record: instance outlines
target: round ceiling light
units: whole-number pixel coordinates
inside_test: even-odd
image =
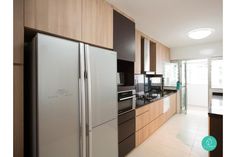
[[[207,37],[213,33],[214,31],[214,29],[210,28],[197,28],[199,29],[195,29],[189,32],[188,34],[189,38],[194,39],[202,39]]]

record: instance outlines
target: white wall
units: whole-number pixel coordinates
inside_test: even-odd
[[[223,46],[222,41],[217,41],[219,42],[213,42],[205,44],[196,45],[192,46],[180,47],[175,48],[171,48],[171,51],[170,56],[171,60],[175,60],[190,59],[200,59],[219,56],[223,56]]]

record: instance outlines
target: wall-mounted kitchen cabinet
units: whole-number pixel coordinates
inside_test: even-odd
[[[114,10],[113,13],[113,43],[114,49],[117,53],[117,57],[119,60],[123,60],[133,62],[135,61],[135,23],[120,13]]]
[[[156,69],[156,43],[152,41],[150,41],[150,71],[154,71],[155,73]]]
[[[113,49],[113,10],[111,6],[104,0],[82,0],[83,7],[82,8],[82,40],[85,42]]]
[[[59,0],[61,1],[55,0],[25,0],[24,16],[25,18],[24,22],[25,26],[30,28],[49,33],[78,40],[81,40],[81,36],[82,16],[82,0]]]
[[[135,39],[135,43],[136,47],[135,52],[135,73],[138,74],[144,73],[146,71],[154,71],[158,74],[163,74],[164,64],[170,62],[170,49],[164,45],[158,42],[139,31],[137,30],[136,29]],[[145,70],[145,63],[147,59],[145,56],[145,48],[148,48],[149,53],[146,57],[147,57],[148,55],[148,70]],[[147,47],[147,42],[145,42],[145,40],[148,41],[148,45]]]
[[[64,37],[86,42],[92,44],[108,48],[113,48],[113,10],[111,6],[104,0],[48,0],[25,0],[25,4],[24,15],[25,19],[24,23],[25,27],[31,28],[40,31],[53,34]]]
[[[164,64],[170,62],[170,49],[162,44],[158,42],[156,44],[156,73],[161,74],[163,74],[164,70]]]

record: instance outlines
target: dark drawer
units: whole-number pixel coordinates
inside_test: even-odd
[[[131,150],[135,148],[135,134],[132,134],[132,135],[123,141],[119,144],[119,157],[123,157],[128,154]]]
[[[135,118],[131,119],[123,123],[118,126],[118,137],[119,143],[126,139],[127,138],[131,135],[135,133],[135,119],[133,119]]]
[[[118,123],[119,125],[131,119],[135,118],[135,110],[133,110],[131,111],[121,115],[119,115],[118,119]]]

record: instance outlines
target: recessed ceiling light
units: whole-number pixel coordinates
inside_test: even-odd
[[[199,29],[195,29],[189,32],[188,34],[189,38],[194,39],[202,39],[207,37],[213,33],[214,31],[214,29],[210,28],[197,28]]]

